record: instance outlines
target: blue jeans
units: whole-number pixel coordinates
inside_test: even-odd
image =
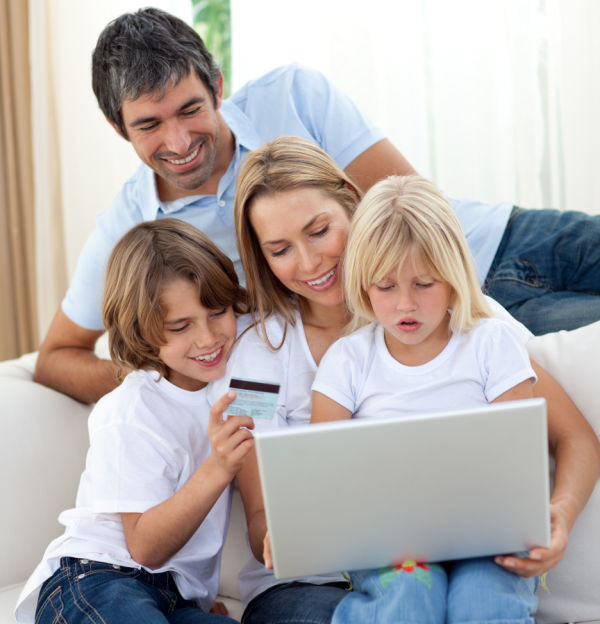
[[[347,595],[347,584],[343,583],[311,584],[294,581],[275,585],[252,599],[244,611],[241,624],[329,624],[336,605]]]
[[[366,570],[350,573],[354,589],[339,604],[334,613],[331,624],[353,624],[371,622],[381,624],[471,624],[490,622],[497,624],[535,624],[533,616],[537,607],[537,599],[534,594],[537,583],[536,579],[527,579],[513,574],[496,565],[491,557],[486,557],[438,564],[417,564],[413,562],[405,562],[400,566],[374,570]]]
[[[543,209],[539,210],[533,209],[526,210],[514,208],[483,286],[484,292],[499,302],[516,318],[526,325],[534,334],[539,335],[563,329],[574,329],[600,319],[600,215],[592,216],[580,212]]]
[[[147,624],[235,624],[234,620],[226,617],[207,613],[190,601],[182,599],[169,572],[154,574],[142,570],[81,559],[67,557],[61,559],[60,568],[41,587],[36,610],[36,624],[129,624],[136,622]]]

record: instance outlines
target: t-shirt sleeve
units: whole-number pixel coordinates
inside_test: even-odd
[[[92,437],[83,478],[88,480],[88,491],[91,497],[91,506],[95,513],[119,513],[134,512],[141,513],[171,497],[178,488],[179,477],[183,467],[180,462],[185,460],[186,455],[168,447],[157,433],[139,424],[109,424],[95,430]]]
[[[353,414],[356,410],[356,385],[358,372],[356,368],[357,357],[352,352],[346,339],[342,338],[331,345],[322,359],[312,386],[312,390],[319,392],[336,402]]]
[[[297,64],[295,69],[292,93],[295,105],[303,121],[320,147],[333,157],[340,167],[344,168],[363,152],[386,135],[361,112],[352,99],[336,87],[320,72]]]
[[[493,324],[487,334],[482,346],[480,356],[483,360],[484,380],[484,393],[488,402],[492,402],[509,389],[530,378],[534,383],[537,378],[531,366],[529,356],[525,348],[513,331],[506,323],[501,321]]]

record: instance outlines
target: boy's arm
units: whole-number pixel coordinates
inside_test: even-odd
[[[253,446],[253,437],[249,429],[253,428],[253,420],[249,417],[242,416],[228,417],[225,421],[222,416],[223,411],[235,398],[235,392],[228,392],[211,407],[208,430],[212,449],[210,455],[181,489],[168,499],[142,513],[125,513],[121,514],[127,545],[132,558],[142,565],[151,569],[160,568],[178,551],[186,544],[204,520],[219,497],[240,469]]]
[[[35,381],[64,393],[84,403],[93,403],[120,384],[117,366],[110,361],[98,358],[94,353],[94,345],[104,331],[87,330],[81,327],[69,319],[63,311],[59,308],[40,347],[34,375]]]

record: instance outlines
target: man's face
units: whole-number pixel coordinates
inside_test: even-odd
[[[163,97],[157,92],[148,93],[134,100],[125,100],[122,105],[122,118],[129,139],[140,159],[157,173],[157,185],[161,199],[170,200],[187,195],[204,192],[202,188],[208,182],[218,181],[222,174],[215,171],[215,163],[219,161],[219,139],[221,118],[217,110],[221,102],[221,89],[217,94],[217,106],[214,105],[211,93],[192,70],[189,75],[185,77],[175,86],[169,87]]]

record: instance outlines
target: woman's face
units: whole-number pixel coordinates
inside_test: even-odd
[[[250,208],[249,218],[265,257],[272,271],[284,286],[313,303],[328,306],[338,305],[343,302],[343,286],[340,268],[340,260],[345,248],[350,220],[344,208],[335,200],[320,190],[310,187],[302,187],[257,198]]]

